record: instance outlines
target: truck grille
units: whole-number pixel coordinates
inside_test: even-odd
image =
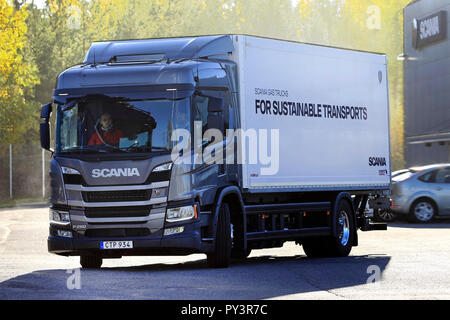
[[[85,216],[88,218],[109,218],[132,217],[144,217],[150,215],[151,206],[129,206],[125,207],[101,207],[97,208],[93,207],[85,207]]]
[[[151,194],[151,189],[145,190],[138,190],[116,191],[108,191],[82,192],[83,200],[86,202],[116,202],[139,201],[145,201],[150,200]]]
[[[150,236],[150,231],[146,228],[121,228],[119,229],[90,229],[86,230],[85,236],[91,238],[100,238],[115,237],[113,238],[122,237],[131,237]]]

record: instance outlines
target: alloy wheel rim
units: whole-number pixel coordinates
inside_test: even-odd
[[[338,234],[338,238],[342,246],[346,246],[349,240],[350,236],[350,225],[348,216],[346,212],[345,211],[341,211],[338,218],[338,229],[339,227]]]
[[[421,221],[428,221],[433,217],[434,213],[434,209],[432,205],[430,203],[426,202],[419,202],[415,207],[414,209],[414,213],[417,218]]]
[[[395,218],[395,214],[392,211],[388,210],[384,210],[379,213],[379,217],[380,216],[382,220],[387,221],[391,221]]]

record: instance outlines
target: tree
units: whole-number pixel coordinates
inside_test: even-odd
[[[0,108],[0,144],[5,144],[21,142],[30,138],[29,131],[35,131],[39,124],[33,122],[33,113],[36,106],[31,100],[33,93],[32,89],[39,81],[36,75],[36,69],[30,60],[25,54],[27,51],[26,45],[27,41],[26,35],[27,29],[26,21],[27,13],[24,8],[18,9],[10,4],[5,0],[0,0]]]
[[[402,63],[397,60],[398,54],[402,52],[403,9],[411,0],[301,0],[297,6],[297,10],[301,23],[298,30],[299,37],[304,41],[353,49],[385,53],[388,59],[391,140],[392,166],[394,170],[404,167],[404,158],[403,151],[404,145],[403,130],[403,70]]]

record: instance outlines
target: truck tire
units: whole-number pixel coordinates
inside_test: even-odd
[[[250,254],[251,253],[251,249],[240,249],[242,248],[234,249],[234,247],[231,253],[231,257],[234,259],[239,260],[243,260],[247,258]]]
[[[427,223],[431,221],[437,213],[437,208],[433,201],[427,198],[422,198],[415,200],[411,206],[410,211],[408,218],[409,222],[420,223]]]
[[[232,232],[233,234],[232,241],[231,258],[235,259],[236,260],[243,260],[247,258],[250,254],[251,253],[251,249],[247,248],[248,249],[244,249],[244,228],[243,223],[233,224]]]
[[[82,268],[89,269],[97,269],[101,267],[102,263],[102,259],[100,256],[94,255],[81,255],[80,258],[80,263],[82,267]]]
[[[225,268],[229,266],[231,255],[232,240],[231,239],[230,214],[229,207],[227,203],[222,203],[220,208],[219,213],[216,232],[215,243],[215,251],[207,255],[208,266],[214,268]]]
[[[302,246],[305,253],[309,258],[314,258],[327,257],[331,256],[329,238],[323,238],[325,237],[321,238],[309,238],[302,241]]]
[[[356,232],[354,221],[354,213],[349,203],[342,199],[339,203],[334,222],[336,229],[336,236],[305,239],[302,243],[303,248],[306,255],[311,258],[322,257],[343,257],[348,256],[351,250]]]

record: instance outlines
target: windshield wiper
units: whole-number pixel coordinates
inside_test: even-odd
[[[99,145],[97,149],[97,150],[108,151],[124,152],[128,152],[127,151],[118,147],[116,147],[112,145]]]
[[[75,147],[61,151],[61,153],[67,153],[65,154],[76,153],[87,153],[91,154],[100,153],[104,153],[113,151],[116,152],[127,152],[124,150],[120,149],[120,148],[109,145],[97,145],[95,146],[89,146],[88,148],[84,147]]]
[[[74,147],[72,148],[66,149],[62,151],[61,152],[61,153],[65,153],[69,154],[72,153],[98,153],[98,150],[92,149],[87,149],[80,147]]]
[[[144,146],[132,145],[122,150],[126,152],[137,152],[135,151],[142,152],[169,152],[169,150],[167,148],[163,147],[152,147]]]

